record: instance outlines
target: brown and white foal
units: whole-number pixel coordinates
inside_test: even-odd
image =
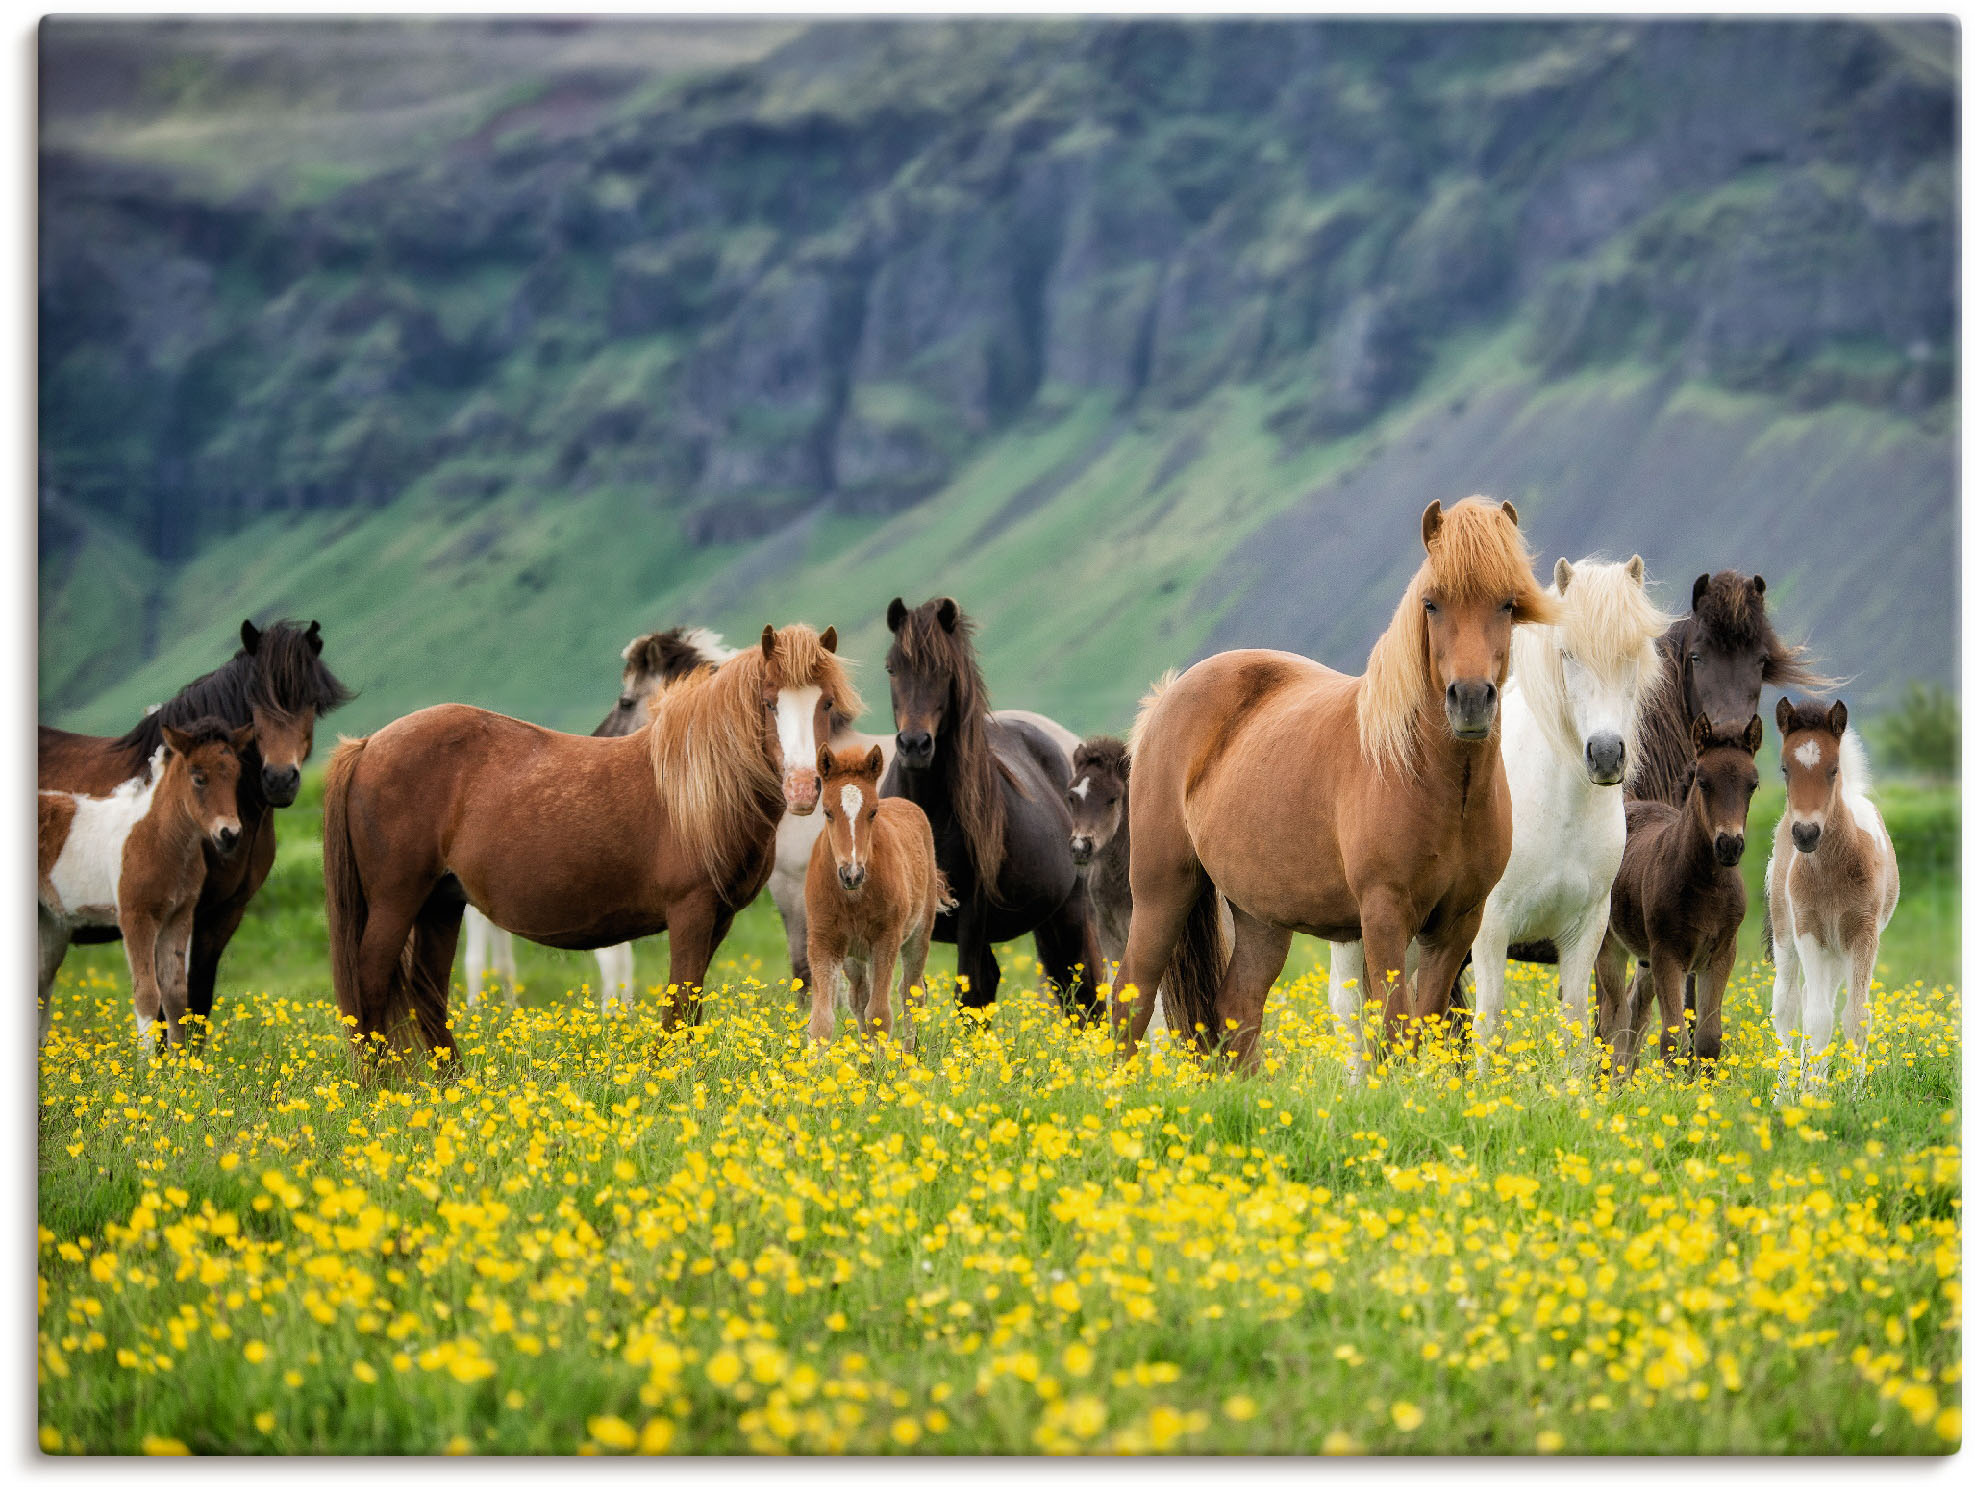
[[[1612,1045],[1615,1071],[1629,1068],[1636,1060],[1637,1043],[1655,998],[1661,1015],[1660,1054],[1670,1064],[1678,1049],[1684,1025],[1684,984],[1691,972],[1697,981],[1694,1051],[1703,1068],[1711,1068],[1720,1053],[1722,999],[1735,961],[1738,932],[1746,910],[1746,893],[1738,866],[1745,849],[1747,811],[1758,782],[1756,755],[1761,739],[1761,720],[1752,717],[1743,731],[1729,736],[1716,735],[1705,713],[1690,728],[1695,755],[1682,806],[1643,800],[1627,801],[1625,852],[1612,890],[1610,928],[1622,951],[1608,938],[1598,966],[1601,1004],[1623,986],[1624,950],[1638,958],[1639,969],[1619,1006],[1600,1005],[1600,1029]]]
[[[813,973],[809,1035],[819,1043],[834,1037],[838,980],[847,973],[850,1009],[865,1029],[891,1034],[894,1026],[891,1002],[893,967],[904,952],[903,1017],[897,1035],[902,1046],[910,1049],[914,1037],[910,1010],[924,1004],[924,972],[935,916],[956,906],[936,863],[933,833],[924,811],[901,797],[878,798],[885,763],[882,750],[874,746],[866,754],[838,757],[826,743],[816,755],[825,827],[812,850],[805,885],[809,961]]]
[[[1900,883],[1895,853],[1882,817],[1868,795],[1870,779],[1863,743],[1848,727],[1844,702],[1795,704],[1780,698],[1776,710],[1787,796],[1765,878],[1765,895],[1776,970],[1771,1015],[1782,1049],[1778,1097],[1783,1096],[1803,1063],[1812,1081],[1823,1079],[1841,983],[1849,983],[1842,1023],[1863,1068],[1870,1023],[1869,997],[1879,941],[1897,905]]]
[[[38,916],[40,1035],[44,1043],[50,1026],[52,984],[76,931],[88,927],[120,929],[130,967],[139,1042],[147,1048],[162,1010],[170,1045],[183,1045],[188,997],[188,959],[195,906],[206,879],[205,842],[226,853],[242,834],[237,795],[243,753],[255,742],[253,725],[232,729],[217,719],[203,718],[181,730],[167,726],[148,781],[134,777],[104,798],[43,789],[38,796]]]

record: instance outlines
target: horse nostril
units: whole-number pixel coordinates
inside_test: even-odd
[[[1496,703],[1498,696],[1498,689],[1492,682],[1485,685],[1483,697],[1483,706],[1492,706]]]

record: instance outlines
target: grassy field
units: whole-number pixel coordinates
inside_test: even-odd
[[[647,947],[633,1016],[596,1015],[590,958],[522,947],[523,1005],[460,1010],[458,1077],[358,1083],[332,1012],[322,939],[316,790],[283,817],[281,861],[228,961],[213,1041],[198,1060],[137,1057],[118,947],[72,954],[40,1067],[40,1439],[48,1452],[1088,1451],[1109,1452],[1946,1452],[1960,1440],[1958,797],[1895,787],[1885,793],[1908,887],[1885,950],[1868,1068],[1840,1059],[1829,1091],[1774,1102],[1767,966],[1744,959],[1731,993],[1723,1071],[1708,1087],[1655,1071],[1614,1092],[1560,1032],[1546,972],[1516,973],[1508,1059],[1485,1079],[1444,1047],[1350,1091],[1311,947],[1301,943],[1271,1003],[1265,1074],[1229,1081],[1163,1049],[1127,1071],[1032,992],[1034,961],[1010,946],[1003,1001],[983,1027],[962,1025],[945,948],[916,1054],[806,1045],[772,908],[750,908],[720,957],[703,1029],[668,1041],[657,1030],[658,947]]]

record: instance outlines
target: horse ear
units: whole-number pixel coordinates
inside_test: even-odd
[[[1766,585],[1762,576],[1758,574],[1752,577],[1750,581],[1750,587],[1753,593],[1759,598],[1766,593]]]
[[[1430,550],[1440,531],[1443,521],[1443,515],[1440,501],[1435,498],[1423,512],[1421,529],[1423,545]]]
[[[772,661],[776,648],[776,637],[773,625],[765,625],[761,637],[761,648],[764,659]]]
[[[824,651],[834,654],[838,647],[838,636],[835,628],[832,624],[819,636],[819,643]]]
[[[312,652],[319,656],[322,652],[323,646],[319,621],[312,620],[304,637]]]
[[[1774,716],[1779,736],[1786,736],[1794,730],[1795,715],[1793,705],[1787,696],[1779,697]]]
[[[235,730],[230,737],[230,744],[236,754],[243,754],[255,742],[255,730],[253,724],[249,724]]]
[[[829,744],[819,744],[816,767],[820,778],[826,781],[832,776],[837,762]]]
[[[1566,558],[1559,557],[1554,568],[1553,580],[1560,595],[1566,591],[1573,572],[1572,566]]]
[[[894,634],[899,631],[908,613],[908,609],[901,597],[894,597],[887,609],[887,622],[889,630]]]
[[[1706,714],[1702,713],[1693,720],[1690,731],[1690,738],[1697,752],[1704,750],[1710,745],[1713,739],[1712,723]]]
[[[1752,716],[1742,735],[1742,743],[1751,755],[1759,754],[1762,740],[1762,719],[1758,716]]]
[[[1088,745],[1079,743],[1073,753],[1071,762],[1073,775],[1082,770],[1088,761]]]
[[[879,773],[883,770],[884,762],[883,749],[879,746],[874,744],[870,749],[864,762],[864,772],[875,774]]]
[[[1828,723],[1833,736],[1842,736],[1848,721],[1848,710],[1841,699],[1833,701],[1828,716]]]
[[[942,628],[950,634],[956,630],[959,614],[957,603],[949,597],[944,597],[939,600],[936,616]]]
[[[1694,580],[1691,602],[1693,607],[1697,609],[1703,596],[1708,589],[1711,579],[1711,575],[1704,572]]]
[[[256,654],[261,637],[261,633],[250,620],[243,620],[240,631],[241,642],[244,649],[250,656]]]
[[[1643,588],[1645,580],[1645,569],[1643,559],[1640,555],[1634,554],[1625,565],[1625,573]]]
[[[1512,501],[1504,500],[1501,504],[1501,509],[1513,526],[1519,527],[1519,519],[1517,511]]]
[[[181,755],[188,755],[191,749],[191,741],[188,735],[166,724],[161,730],[169,752]]]

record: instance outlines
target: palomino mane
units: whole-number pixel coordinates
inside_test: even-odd
[[[1503,516],[1499,503],[1471,496],[1448,509],[1421,566],[1413,576],[1388,628],[1374,645],[1357,696],[1360,747],[1377,772],[1410,775],[1416,771],[1429,711],[1433,703],[1427,623],[1423,600],[1429,588],[1450,605],[1498,597],[1513,601],[1515,623],[1551,623],[1555,617],[1555,602],[1535,581],[1526,542],[1515,523]]]
[[[1135,753],[1148,720],[1163,696],[1181,674],[1177,668],[1168,668],[1148,689],[1141,698],[1133,723],[1126,740],[1126,753]]]
[[[854,714],[863,707],[842,663],[821,645],[816,632],[806,625],[792,625],[775,632],[775,653],[771,662],[758,646],[748,647],[715,668],[699,667],[658,694],[647,730],[656,786],[682,850],[716,885],[725,886],[738,866],[738,855],[763,823],[772,824],[782,812],[782,784],[761,745],[760,697],[764,685],[772,679],[782,688],[816,685],[833,695],[837,706]]]
[[[211,717],[235,728],[252,722],[255,709],[290,717],[311,707],[319,717],[350,700],[355,695],[320,660],[318,627],[281,619],[263,629],[253,655],[242,648],[224,665],[194,680],[115,741],[115,746],[130,756],[134,764],[149,760],[163,741],[163,727],[182,729]]]
[[[1553,584],[1544,590],[1556,602],[1560,616],[1555,624],[1518,626],[1511,641],[1511,676],[1545,734],[1566,757],[1580,750],[1564,682],[1563,656],[1567,652],[1601,679],[1617,678],[1636,667],[1643,678],[1623,735],[1628,778],[1640,765],[1639,725],[1666,679],[1667,668],[1657,640],[1672,622],[1622,563],[1586,559],[1571,566],[1568,588],[1560,595]]]
[[[983,889],[994,899],[1005,855],[1006,806],[1000,787],[1002,778],[1012,778],[989,745],[986,724],[990,706],[986,684],[973,646],[974,622],[955,605],[955,621],[950,633],[939,619],[940,601],[935,599],[905,613],[895,633],[894,650],[898,660],[914,670],[942,673],[951,678],[952,705],[948,719],[951,728],[949,773],[953,806]]]

